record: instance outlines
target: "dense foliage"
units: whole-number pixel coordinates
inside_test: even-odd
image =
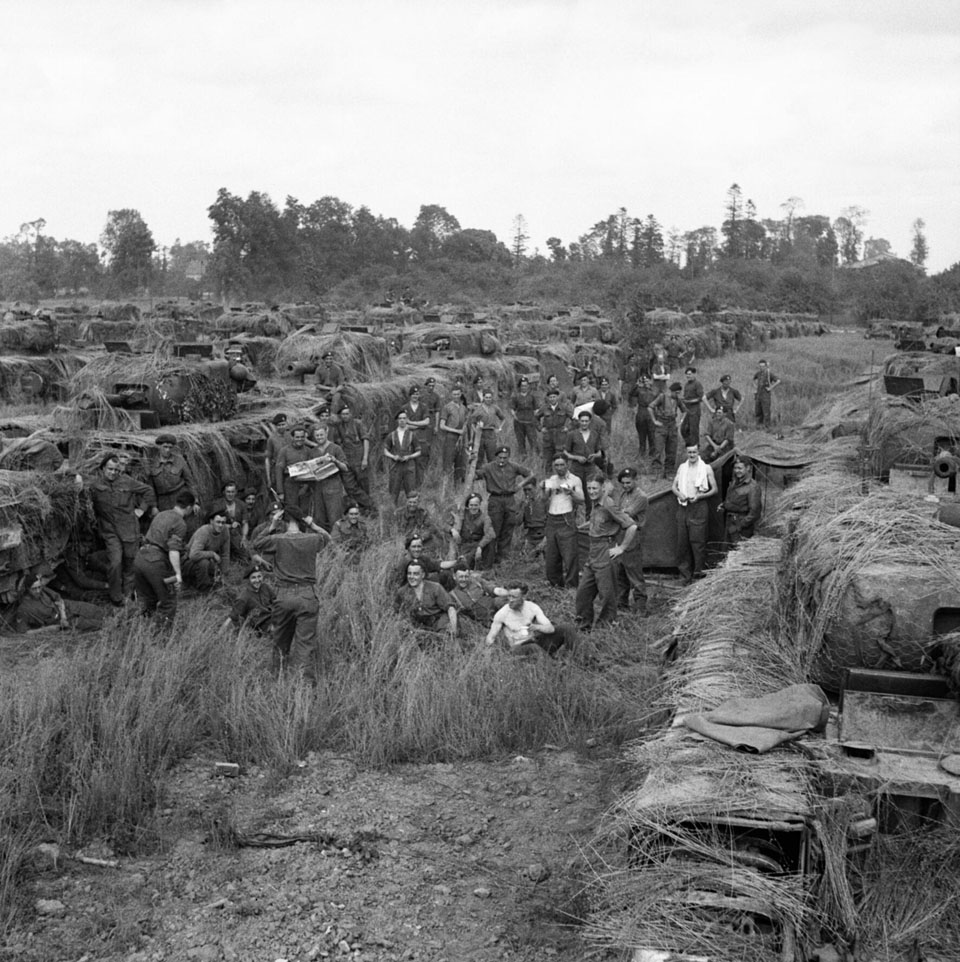
[[[960,264],[930,278],[923,272],[928,249],[922,219],[913,221],[910,260],[896,258],[884,238],[864,237],[868,212],[854,204],[835,217],[804,213],[802,199],[792,196],[781,205],[781,218],[762,218],[737,183],[728,190],[720,229],[707,225],[688,230],[664,229],[654,213],[635,218],[622,206],[567,243],[555,236],[545,240],[546,254],[531,246],[526,220],[518,213],[506,244],[487,228],[465,227],[443,205],[423,204],[412,227],[328,195],[307,204],[289,196],[281,207],[259,190],[241,198],[222,187],[208,209],[213,239],[158,247],[138,210],[111,210],[98,246],[45,236],[43,218],[21,225],[20,231],[0,244],[0,298],[31,303],[50,296],[142,294],[217,298],[224,301],[324,299],[347,308],[401,297],[414,302],[478,304],[527,300],[598,304],[621,317],[654,306],[707,310],[731,307],[923,322],[960,309]]]

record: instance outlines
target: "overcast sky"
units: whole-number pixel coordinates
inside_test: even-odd
[[[149,0],[5,0],[0,169],[0,236],[14,235],[23,221],[46,218],[48,235],[97,241],[110,209],[137,208],[161,245],[211,237],[206,211],[221,186],[238,195],[264,190],[281,206],[288,194],[307,204],[327,194],[411,226],[421,204],[441,204],[466,227],[490,229],[507,242],[516,213],[525,215],[532,243],[543,251],[550,235],[569,242],[623,205],[635,217],[653,213],[666,228],[720,227],[727,188],[737,181],[763,217],[779,218],[782,201],[800,196],[807,212],[835,216],[854,203],[870,211],[865,235],[888,238],[897,254],[908,256],[912,221],[926,221],[932,272],[960,261],[960,3],[955,0],[407,0]]]

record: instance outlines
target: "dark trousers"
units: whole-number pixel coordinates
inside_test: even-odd
[[[361,468],[361,460],[353,462],[348,462],[348,470],[342,475],[342,480],[346,493],[347,499],[357,503],[361,510],[368,512],[373,510],[375,506],[370,494],[369,463],[366,469]]]
[[[329,533],[336,522],[342,518],[345,512],[344,503],[344,493],[339,474],[334,477],[314,484],[312,504],[310,513],[315,523],[321,526]]]
[[[701,416],[700,405],[694,405],[686,413],[683,418],[681,432],[685,445],[699,444],[700,434],[700,426]]]
[[[638,438],[639,457],[653,455],[656,449],[655,434],[655,427],[649,411],[644,407],[638,413],[635,420],[635,424]]]
[[[466,441],[461,436],[443,432],[442,465],[444,476],[448,476],[452,473],[455,483],[462,483],[465,479],[466,449]]]
[[[537,425],[533,422],[527,422],[514,420],[514,430],[517,446],[517,452],[520,454],[526,454],[528,447],[532,453],[536,453],[538,449],[538,438]]]
[[[274,613],[274,644],[284,663],[293,670],[301,670],[307,678],[316,680],[316,657],[318,648],[317,629],[319,607],[315,587],[311,585],[280,585]]]
[[[141,613],[144,617],[156,615],[158,622],[168,625],[173,621],[177,608],[177,595],[172,584],[166,584],[164,579],[173,576],[174,572],[167,558],[153,559],[144,556],[142,552],[136,556],[134,564],[134,580]]]
[[[630,608],[630,591],[633,590],[634,598],[634,603],[637,609],[645,612],[647,601],[647,592],[643,569],[642,550],[640,546],[636,545],[617,558],[614,562],[618,589],[618,604],[620,608],[626,609]]]
[[[308,481],[296,481],[292,479],[284,479],[283,487],[284,503],[286,507],[294,507],[301,511],[305,517],[312,511],[313,487],[312,483]]]
[[[405,496],[419,490],[419,480],[416,465],[416,459],[410,461],[399,463],[391,461],[389,470],[388,489],[392,500],[395,502],[402,491]]]
[[[693,577],[702,573],[706,550],[709,507],[708,500],[700,500],[685,506],[677,506],[677,565],[682,579],[688,584]]]
[[[129,597],[133,589],[133,579],[134,564],[138,550],[138,544],[133,541],[122,541],[116,534],[108,533],[102,535],[108,559],[107,579],[110,598],[114,604],[121,604],[124,599]]]
[[[579,580],[577,531],[574,513],[563,515],[547,515],[545,526],[545,538],[544,549],[546,576],[549,583],[556,587],[576,587]]]
[[[481,435],[479,451],[477,463],[478,468],[487,461],[494,462],[496,455],[496,450],[499,445],[495,431],[491,429],[482,429]]]
[[[508,496],[491,495],[488,500],[488,514],[497,537],[496,537],[494,554],[496,560],[502,560],[509,555],[513,534],[519,519],[519,514],[514,496]]]
[[[769,425],[771,422],[771,395],[769,391],[765,390],[759,390],[755,396],[755,415],[758,426]]]
[[[510,654],[521,656],[527,655],[539,649],[554,657],[559,650],[565,647],[571,651],[576,645],[578,634],[577,628],[573,625],[567,624],[556,624],[553,634],[537,634],[533,639],[520,645],[512,646],[508,649]]]
[[[548,477],[553,473],[552,464],[553,460],[556,455],[564,450],[564,441],[562,438],[558,439],[552,436],[549,431],[545,431],[543,436],[542,445],[542,450],[545,468],[545,473]]]
[[[655,426],[655,437],[654,466],[661,468],[663,478],[671,477],[676,467],[676,463],[678,444],[678,436],[677,425],[673,420],[669,422],[661,422],[660,426]]]
[[[193,559],[187,558],[182,564],[183,581],[201,591],[209,591],[214,587],[220,571],[219,564],[211,558],[201,558]]]
[[[80,631],[94,631],[102,628],[104,612],[102,608],[96,605],[85,602],[68,599],[63,599],[69,625],[74,629]]]
[[[596,625],[612,622],[616,618],[618,593],[616,573],[612,561],[596,569],[590,564],[585,565],[581,573],[576,596],[576,619],[581,628],[591,628],[594,623],[594,602],[599,595],[600,601],[600,610],[596,618]]]

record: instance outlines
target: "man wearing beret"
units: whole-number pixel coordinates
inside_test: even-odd
[[[184,490],[193,490],[193,480],[184,458],[176,448],[176,438],[170,434],[160,434],[155,441],[159,451],[158,457],[149,466],[147,472],[148,483],[153,487],[157,503],[153,513],[173,509],[178,493]]]
[[[477,473],[478,479],[484,482],[488,495],[488,514],[496,535],[494,561],[500,561],[508,556],[514,531],[519,520],[519,515],[516,502],[516,495],[527,481],[533,479],[533,473],[509,459],[510,451],[507,446],[501,446],[496,449],[494,460],[484,464]]]
[[[633,467],[625,467],[619,473],[617,478],[622,490],[616,503],[622,513],[628,516],[636,526],[636,535],[632,542],[616,560],[615,565],[618,590],[618,606],[622,609],[630,609],[630,593],[632,588],[634,609],[641,614],[646,614],[647,604],[647,592],[643,569],[642,546],[642,537],[646,516],[648,497],[637,483],[638,473]]]

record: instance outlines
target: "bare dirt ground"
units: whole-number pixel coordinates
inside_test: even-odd
[[[161,851],[148,857],[126,857],[93,844],[80,854],[117,861],[116,867],[96,867],[49,854],[27,897],[46,909],[9,941],[0,958],[25,962],[116,960],[318,960],[520,960],[606,958],[580,937],[588,853],[602,813],[612,800],[617,762],[586,747],[580,752],[549,748],[535,757],[518,756],[488,763],[405,765],[392,772],[359,770],[348,758],[311,754],[296,773],[278,782],[254,767],[234,779],[215,774],[215,759],[196,758],[176,770],[168,793],[174,804],[161,812]],[[237,846],[236,834],[263,842],[303,839],[278,848]]]

